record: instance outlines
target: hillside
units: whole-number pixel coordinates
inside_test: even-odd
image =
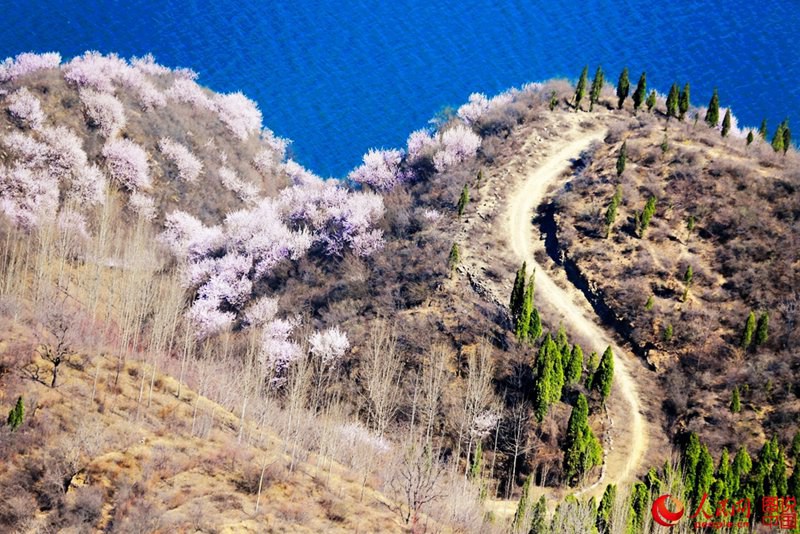
[[[740,473],[741,492],[784,488],[797,460],[792,449],[799,405],[792,377],[798,363],[789,350],[797,332],[785,296],[792,293],[797,270],[797,152],[775,153],[765,142],[722,137],[717,129],[664,117],[665,100],[653,94],[653,112],[617,107],[611,88],[592,90],[593,111],[574,104],[575,87],[564,81],[533,84],[489,98],[479,94],[410,135],[404,149],[373,149],[345,179],[322,179],[292,160],[290,144],[262,125],[260,109],[241,93],[221,95],[200,86],[193,71],[163,68],[150,56],[128,60],[89,52],[62,64],[59,54],[23,54],[0,63],[0,264],[0,407],[10,413],[1,431],[1,522],[9,531],[141,532],[204,531],[519,532],[547,517],[552,532],[618,532],[650,528],[643,512],[660,490],[671,487],[697,502],[694,449],[719,457],[723,447],[763,449],[752,474]],[[740,345],[748,311],[769,312],[768,334],[753,332],[747,348]],[[618,184],[621,194],[608,238],[603,215]],[[743,409],[729,415],[731,386],[737,385]],[[655,212],[641,231],[644,202],[656,197]],[[614,171],[622,141],[627,152],[624,173]]]

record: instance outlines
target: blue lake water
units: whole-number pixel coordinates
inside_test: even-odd
[[[630,66],[633,82],[646,69],[650,86],[665,93],[673,81],[692,83],[693,103],[706,105],[714,86],[719,87],[722,106],[730,105],[741,124],[756,125],[766,116],[771,130],[787,116],[800,133],[800,2],[765,0],[650,2],[626,0],[503,2],[485,0],[368,2],[360,0],[346,2],[294,0],[290,2],[141,0],[71,1],[38,0],[2,1],[3,30],[0,34],[0,57],[24,51],[59,51],[66,59],[89,48],[129,56],[152,52],[162,64],[192,68],[200,73],[200,82],[218,91],[241,90],[260,104],[266,125],[293,141],[294,158],[322,175],[341,176],[358,163],[362,153],[372,146],[402,146],[408,133],[422,126],[443,106],[460,104],[474,91],[494,93],[511,86],[554,77],[576,78],[584,64],[602,64],[614,83],[622,66]]]

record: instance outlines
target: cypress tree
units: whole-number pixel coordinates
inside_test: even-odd
[[[634,110],[638,110],[644,102],[646,97],[646,72],[643,72],[640,77],[633,95]]]
[[[731,116],[729,107],[726,111],[723,119],[721,133],[722,137],[726,137],[730,131],[731,125]]]
[[[580,473],[580,459],[582,451],[584,447],[583,438],[586,429],[588,425],[588,404],[585,396],[579,393],[576,403],[571,412],[568,424],[565,442],[564,470],[567,481],[571,484],[571,481],[574,476]]]
[[[559,327],[556,335],[555,342],[560,354],[564,355],[565,350],[569,349],[569,342],[565,327],[563,324],[559,324]]]
[[[639,234],[640,238],[643,237],[645,232],[649,226],[650,222],[656,211],[656,198],[652,195],[647,201],[643,210],[641,216],[639,223]]]
[[[647,300],[645,304],[645,310],[650,311],[653,309],[654,305],[654,296],[650,295]]]
[[[515,334],[520,341],[524,341],[528,339],[531,315],[533,308],[533,302],[534,280],[533,275],[527,284],[523,298],[523,301],[519,317],[515,329]]]
[[[476,480],[480,478],[481,471],[482,455],[482,444],[479,440],[473,457],[473,461],[470,470],[470,477],[472,480]]]
[[[784,147],[784,137],[785,121],[779,124],[773,137],[771,145],[774,151],[777,152],[783,151]]]
[[[695,485],[692,492],[691,499],[696,505],[698,505],[704,493],[708,493],[714,480],[714,470],[713,459],[707,447],[703,444],[699,457],[696,469]]]
[[[705,121],[709,127],[716,127],[719,122],[719,98],[717,89],[715,88],[708,107],[705,117]]]
[[[636,482],[632,489],[631,502],[628,521],[628,532],[633,534],[641,532],[644,525],[645,513],[648,507],[649,501],[649,493],[645,484],[641,482]]]
[[[783,148],[784,156],[788,150],[791,146],[791,131],[788,125],[788,121],[787,121],[783,131]]]
[[[612,527],[611,521],[616,495],[616,485],[612,484],[608,484],[605,489],[598,508],[595,525],[599,534],[610,534]]]
[[[758,132],[762,139],[766,141],[768,133],[767,126],[767,120],[763,118],[760,126]]]
[[[613,379],[614,367],[613,354],[609,345],[604,352],[601,359],[592,381],[592,385],[600,394],[602,403],[604,404],[610,393]]]
[[[534,341],[538,340],[541,336],[543,332],[542,324],[540,315],[537,309],[534,307],[531,314],[529,332],[528,330],[529,341]]]
[[[572,385],[578,383],[580,380],[583,368],[583,364],[584,356],[581,347],[577,344],[575,344],[572,349],[568,363],[565,370],[565,380],[567,385]]]
[[[689,265],[686,270],[684,276],[685,289],[682,301],[686,301],[693,277],[693,270],[691,265]]]
[[[628,69],[626,66],[621,73],[619,77],[616,92],[618,99],[618,109],[622,109],[624,102],[628,95],[630,90],[630,83],[629,78]]]
[[[529,534],[547,534],[547,529],[546,516],[547,512],[545,496],[541,495],[535,506],[533,507],[532,511],[531,526],[530,524]]]
[[[749,146],[754,140],[753,130],[749,130],[748,133],[746,140],[746,144]]]
[[[523,485],[522,491],[512,525],[512,529],[514,532],[518,531],[523,522],[528,510],[528,503],[530,487],[532,476],[529,476]]]
[[[718,466],[715,474],[715,478],[722,483],[722,489],[721,493],[717,495],[717,499],[711,502],[716,502],[723,498],[729,499],[731,495],[730,485],[732,472],[730,461],[729,453],[727,448],[723,448]]]
[[[666,101],[667,111],[667,118],[678,117],[679,105],[679,91],[677,83],[673,83],[671,87]]]
[[[795,465],[791,476],[788,482],[788,494],[795,497],[796,501],[800,501],[800,461],[795,457]]]
[[[535,375],[533,387],[533,397],[534,411],[538,421],[541,422],[546,414],[552,401],[554,394],[553,390],[554,386],[554,364],[552,351],[549,348],[554,345],[549,332],[545,337],[540,346],[535,363]]]
[[[551,396],[549,400],[551,404],[560,400],[561,398],[565,381],[563,363],[561,352],[558,348],[556,343],[551,337],[548,349],[552,356],[553,367],[551,383]]]
[[[756,327],[756,321],[755,314],[751,311],[748,316],[741,339],[740,344],[741,348],[745,349],[749,348],[752,342]]]
[[[656,90],[652,90],[649,95],[647,99],[646,104],[648,111],[648,112],[652,112],[652,111],[655,106],[657,102]]]
[[[665,342],[669,343],[671,340],[673,336],[673,326],[669,323],[664,330],[663,338]]]
[[[790,456],[796,460],[796,461],[800,460],[800,429],[794,435],[791,443],[790,450]]]
[[[767,342],[768,336],[768,329],[769,317],[767,312],[764,312],[759,316],[756,330],[755,341],[755,345],[758,346],[762,345]]]
[[[740,413],[741,409],[740,395],[739,391],[738,386],[735,386],[733,390],[732,397],[730,405],[730,411],[733,413]]]
[[[469,194],[469,189],[467,184],[465,184],[462,190],[459,200],[457,204],[457,208],[458,216],[461,217],[470,199]]]
[[[22,396],[19,396],[14,407],[10,411],[7,418],[7,423],[13,432],[15,430],[22,424],[24,417],[24,404]]]
[[[590,90],[590,111],[593,111],[594,104],[598,102],[601,94],[604,83],[604,74],[602,68],[598,66],[594,76]]]
[[[693,490],[696,486],[696,479],[697,467],[702,450],[699,440],[696,434],[692,432],[689,437],[688,442],[683,454],[683,468],[686,497],[691,497]]]
[[[550,111],[553,111],[556,107],[558,102],[556,94],[556,91],[552,91],[550,97],[549,103],[549,107]]]
[[[608,238],[612,227],[616,219],[619,205],[621,201],[621,187],[618,186],[605,213],[605,217],[604,217],[606,229],[606,233],[605,237]],[[618,169],[619,167],[619,161],[618,163]],[[624,161],[623,166],[624,168]]]
[[[680,93],[679,98],[679,120],[683,120],[690,107],[690,85],[687,81]]]
[[[510,311],[515,328],[521,310],[524,296],[526,273],[526,262],[523,262],[515,277],[510,300]]]
[[[587,82],[588,70],[588,66],[584,66],[582,71],[578,82],[576,87],[575,100],[575,106],[577,112],[580,108],[581,102],[585,95]]]
[[[459,247],[457,243],[453,243],[448,258],[448,266],[451,271],[455,269],[460,262],[460,251]]]
[[[621,176],[624,172],[627,160],[627,147],[626,142],[623,142],[619,152],[617,160],[616,165],[617,176]]]

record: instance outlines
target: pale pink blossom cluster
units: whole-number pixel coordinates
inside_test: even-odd
[[[89,233],[87,227],[86,219],[84,215],[71,209],[65,208],[60,211],[57,221],[58,227],[61,231],[80,240],[87,240],[89,237]]]
[[[481,138],[470,129],[464,125],[458,124],[440,133],[439,147],[434,155],[433,159],[436,169],[440,172],[453,165],[457,164],[475,156],[481,144]]]
[[[24,125],[34,129],[41,127],[46,117],[41,108],[41,104],[38,98],[31,93],[27,88],[23,87],[10,94],[8,98],[9,104],[7,109],[11,116]]]
[[[91,126],[97,127],[102,135],[108,138],[114,137],[126,125],[126,118],[123,104],[112,94],[99,92],[89,89],[80,91],[80,99],[84,107],[84,112],[88,121]]]
[[[290,159],[283,164],[282,168],[289,178],[293,185],[313,188],[322,187],[324,183],[322,179],[312,173],[293,160]]]
[[[457,111],[458,117],[466,123],[471,125],[477,122],[479,118],[489,111],[489,100],[484,93],[472,93],[469,97],[468,102],[459,107]]]
[[[259,355],[260,362],[272,375],[271,383],[275,386],[279,386],[285,382],[286,369],[291,363],[302,356],[301,346],[290,338],[294,330],[299,325],[299,321],[295,318],[288,319],[273,319],[262,326],[261,349]]]
[[[261,132],[262,119],[262,115],[256,103],[240,92],[236,92],[229,94],[218,94],[214,95],[214,101],[217,113],[220,119],[236,137],[243,141],[251,135]]]
[[[219,176],[224,187],[233,192],[244,202],[249,203],[256,201],[258,197],[259,191],[255,185],[244,181],[231,169],[227,167],[223,167],[219,169]]]
[[[151,221],[155,219],[156,215],[156,208],[154,200],[149,196],[135,189],[128,198],[128,203],[131,210],[141,218],[145,220]]]
[[[403,152],[399,150],[384,150],[370,149],[363,157],[363,163],[349,174],[348,178],[354,182],[368,185],[374,189],[380,191],[388,191],[392,189],[405,178],[400,166],[403,158]]]
[[[431,135],[429,131],[425,129],[414,131],[408,138],[407,143],[407,150],[408,158],[413,161],[425,155],[431,155],[437,144],[436,139]]]
[[[263,174],[269,176],[285,159],[288,140],[275,136],[271,130],[264,128],[261,134],[261,140],[266,144],[266,148],[258,153],[254,158],[253,163],[257,170]]]
[[[220,248],[223,242],[222,230],[218,226],[206,227],[201,221],[189,214],[181,211],[175,211],[166,216],[164,224],[164,230],[160,238],[176,256],[188,262],[195,263],[204,259],[214,251]]]
[[[217,304],[212,301],[198,299],[187,312],[186,316],[193,326],[195,335],[198,339],[204,339],[210,336],[218,334],[226,330],[232,326],[235,318],[235,314],[225,311],[221,311],[217,308]]]
[[[214,103],[203,88],[198,85],[193,79],[180,78],[175,80],[170,88],[165,92],[168,98],[190,105],[196,108],[214,111],[216,108]]]
[[[477,415],[473,420],[469,430],[475,436],[483,436],[485,435],[495,428],[500,417],[495,411],[487,410]]]
[[[87,51],[83,55],[75,57],[63,67],[64,77],[67,81],[81,88],[90,88],[100,92],[114,92],[113,81],[121,76],[130,68],[125,60],[114,54],[104,55],[96,51]]]
[[[309,338],[310,353],[314,356],[320,359],[325,367],[333,365],[341,359],[349,348],[350,344],[346,334],[339,329],[338,325],[320,332],[316,331]]]
[[[423,218],[431,223],[435,223],[442,219],[442,213],[437,210],[433,209],[425,209],[422,213]]]
[[[259,327],[271,321],[278,314],[278,299],[264,295],[260,297],[245,310],[244,315],[244,323],[249,326],[255,327]]]
[[[106,161],[107,166],[112,177],[129,190],[133,191],[138,189],[147,188],[151,186],[147,154],[143,148],[129,139],[120,139],[107,142],[102,149],[102,154]]]
[[[41,220],[53,220],[58,210],[58,198],[60,189],[78,206],[90,206],[103,201],[105,196],[105,179],[96,167],[89,165],[79,137],[66,127],[43,127],[29,134],[16,131],[0,138],[0,143],[6,150],[13,164],[10,169],[3,168],[3,185],[0,189],[4,211],[20,224],[26,227],[34,226]]]
[[[201,173],[203,168],[202,162],[185,146],[171,139],[164,137],[159,140],[158,147],[162,154],[177,167],[180,179],[190,183],[195,182]]]
[[[0,65],[0,82],[8,82],[36,71],[47,69],[58,68],[61,62],[61,56],[57,53],[52,52],[43,54],[29,53],[22,53],[13,58],[6,58]]]

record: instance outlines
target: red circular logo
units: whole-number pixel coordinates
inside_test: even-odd
[[[662,526],[669,527],[674,526],[684,514],[684,506],[682,502],[668,493],[657,498],[654,502],[651,508],[652,515],[655,522]],[[667,501],[670,499],[675,502],[675,511],[670,511],[667,505]]]

